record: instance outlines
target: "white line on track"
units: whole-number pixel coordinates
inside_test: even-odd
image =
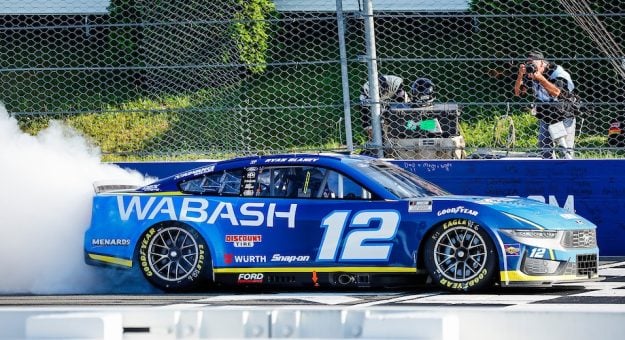
[[[468,304],[515,304],[513,305],[523,304],[552,299],[560,297],[556,295],[507,295],[485,294],[465,294],[461,295],[455,294],[440,294],[419,299],[407,300],[401,302],[404,303],[433,304],[455,305]]]
[[[625,289],[602,289],[598,290],[595,290],[578,294],[575,294],[575,296],[583,296],[604,297],[624,297],[625,295]]]
[[[607,264],[599,265],[598,268],[601,269],[613,268],[614,267],[623,266],[625,265],[625,261],[622,261],[620,262],[611,263]]]
[[[185,310],[208,307],[206,306],[209,306],[205,304],[185,303],[178,303],[180,304],[175,304],[160,306],[155,306],[154,309],[175,310]]]
[[[402,302],[406,300],[417,300],[423,298],[440,294],[441,293],[430,293],[428,294],[420,294],[403,296],[389,299],[375,301],[358,304],[347,307],[348,308],[359,308],[377,305],[382,304]]]
[[[625,282],[612,282],[598,281],[593,282],[575,283],[562,283],[557,285],[558,287],[562,286],[567,287],[582,287],[589,290],[609,289],[613,289],[623,287],[625,286]]]
[[[361,301],[361,299],[344,295],[326,294],[306,294],[304,295],[283,293],[285,294],[266,294],[260,295],[256,294],[244,295],[224,295],[206,298],[204,299],[196,300],[194,301],[200,303],[204,302],[211,303],[209,302],[238,301],[263,300],[292,300],[294,299],[329,305],[336,305]]]
[[[599,275],[602,276],[625,276],[625,268],[599,268]]]

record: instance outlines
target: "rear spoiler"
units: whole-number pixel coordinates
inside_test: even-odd
[[[143,185],[129,184],[120,183],[112,182],[94,182],[93,185],[96,194],[102,193],[121,192],[125,192],[134,191]]]

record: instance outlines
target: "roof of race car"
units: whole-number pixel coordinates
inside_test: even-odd
[[[280,165],[290,164],[288,165],[316,164],[330,166],[336,168],[345,159],[376,160],[368,156],[334,153],[292,153],[290,154],[282,154],[259,156],[249,156],[217,161],[164,178],[143,187],[137,191],[147,192],[176,190],[175,184],[180,181],[200,175],[224,169],[253,166]]]

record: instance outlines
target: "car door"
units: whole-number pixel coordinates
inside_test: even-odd
[[[406,249],[413,246],[406,246],[405,229],[410,222],[401,217],[406,213],[407,205],[404,201],[385,201],[372,196],[371,192],[348,177],[329,169],[327,175],[327,186],[324,190],[329,194],[319,197],[319,204],[325,205],[327,209],[320,209],[316,221],[310,221],[310,231],[319,235],[318,241],[312,245],[312,251],[316,253],[315,265],[319,266],[336,267],[340,270],[361,271],[371,271],[371,267],[380,267],[402,265],[412,266],[412,252]]]
[[[256,262],[255,266],[278,268],[298,268],[310,267],[383,266],[389,264],[412,264],[412,253],[407,248],[405,237],[406,233],[401,231],[402,221],[401,215],[408,208],[406,202],[376,200],[368,190],[349,178],[333,170],[321,167],[309,166],[274,166],[262,168],[253,168],[256,174],[245,177],[255,179],[243,184],[246,202],[253,202],[254,206],[266,206],[266,227],[261,230],[262,243],[253,252],[263,255],[253,257],[263,262]]]

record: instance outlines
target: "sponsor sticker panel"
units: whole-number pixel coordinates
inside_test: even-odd
[[[408,211],[411,212],[432,212],[432,201],[430,200],[413,200],[409,201],[409,206]]]
[[[262,284],[264,279],[264,274],[262,273],[240,273],[238,276],[237,280],[237,284]]]
[[[249,248],[253,247],[258,243],[262,243],[262,235],[225,235],[225,243],[231,243],[236,248]]]

